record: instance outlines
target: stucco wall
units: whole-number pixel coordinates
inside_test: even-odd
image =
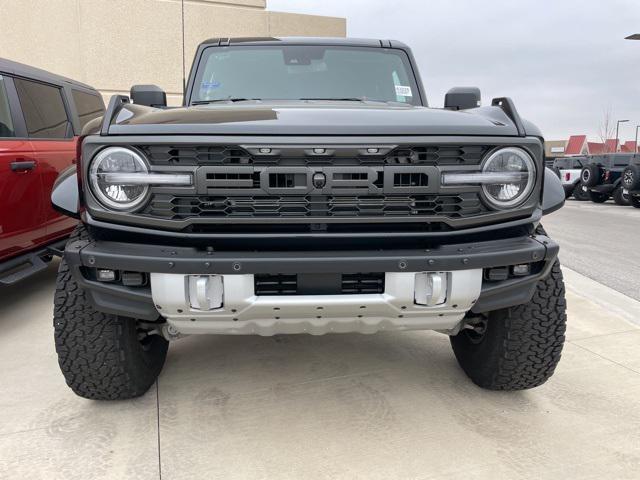
[[[0,15],[4,20],[0,29],[0,56],[48,70],[90,84],[102,92],[106,99],[114,93],[127,93],[131,85],[139,83],[154,83],[167,90],[169,104],[179,104],[181,100],[182,66],[181,19],[182,1],[176,0],[0,0]],[[266,0],[184,0],[186,69],[189,70],[197,44],[210,37],[259,36],[346,36],[346,19],[266,11]]]

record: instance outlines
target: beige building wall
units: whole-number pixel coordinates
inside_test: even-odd
[[[185,55],[187,75],[197,46],[203,40],[214,37],[264,36],[346,36],[346,20],[342,18],[305,15],[267,11],[266,0],[184,0],[113,0],[0,0],[0,17],[12,20],[3,22],[0,31],[0,57],[28,64],[90,84],[102,92],[106,102],[112,94],[127,94],[131,85],[145,83],[157,84],[167,92],[169,104],[180,105],[182,88],[182,31],[181,14],[184,5],[185,31]]]

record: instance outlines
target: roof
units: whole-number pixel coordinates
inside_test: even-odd
[[[636,142],[634,141],[627,141],[621,146],[621,150],[626,153],[636,153],[637,147]]]
[[[565,155],[577,155],[582,154],[585,145],[586,139],[586,135],[574,135],[569,138],[565,151]]]
[[[596,142],[588,142],[588,146],[589,154],[599,154],[604,153],[604,144]]]
[[[374,47],[383,47],[408,48],[407,45],[395,40],[366,39],[360,38],[328,37],[235,37],[233,38],[211,38],[204,41],[199,45],[213,45],[217,46],[236,45],[240,44],[245,45],[279,45],[283,44],[296,45],[324,45]]]
[[[94,90],[94,88],[88,85],[66,77],[24,64],[6,59],[0,57],[0,72],[6,73],[42,81],[43,82],[61,85],[66,83],[78,87]]]
[[[613,153],[618,151],[619,145],[619,140],[617,139],[607,139],[605,143],[605,153]]]

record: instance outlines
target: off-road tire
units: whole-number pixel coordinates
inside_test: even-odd
[[[530,302],[522,305],[488,313],[484,335],[474,338],[470,330],[464,329],[458,335],[450,337],[454,353],[460,365],[470,379],[479,386],[486,389],[512,391],[532,388],[542,385],[552,376],[560,358],[565,339],[566,317],[566,309],[564,285],[559,262],[556,261],[547,277],[539,281],[534,296]]]
[[[610,195],[606,193],[602,193],[591,191],[589,191],[588,194],[590,200],[594,203],[605,203],[610,197]]]
[[[589,164],[582,169],[580,178],[582,183],[588,187],[594,187],[600,183],[601,175],[602,174],[601,167],[595,164]]]
[[[623,188],[619,185],[614,191],[612,196],[614,203],[620,206],[629,206],[630,204],[630,197],[627,193],[626,196],[623,192]]]
[[[583,184],[580,182],[577,183],[572,193],[574,199],[578,201],[585,201],[589,200],[588,190],[585,192],[583,189]]]
[[[628,190],[640,190],[640,166],[633,164],[629,165],[623,170],[621,178],[621,182],[624,188]]]
[[[133,398],[143,395],[155,382],[163,366],[167,354],[168,342],[160,335],[150,335],[145,338],[145,345],[139,341],[137,323],[135,319],[108,314],[97,311],[92,307],[85,294],[73,277],[64,258],[60,264],[57,278],[54,305],[54,331],[55,343],[60,368],[69,387],[79,396],[97,400],[116,400]],[[70,239],[86,238],[87,232],[83,227],[78,227]]]

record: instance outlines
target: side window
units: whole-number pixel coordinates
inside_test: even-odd
[[[101,97],[74,89],[72,91],[73,98],[77,109],[81,127],[81,129],[90,121],[102,115],[104,111],[104,105]]]
[[[0,74],[0,137],[14,137],[15,133],[13,123],[9,106],[8,98],[4,83],[3,77]]]
[[[24,116],[28,134],[32,138],[47,138],[51,139],[67,137],[70,124],[64,105],[61,89],[56,87],[22,79],[15,78],[14,81]]]

